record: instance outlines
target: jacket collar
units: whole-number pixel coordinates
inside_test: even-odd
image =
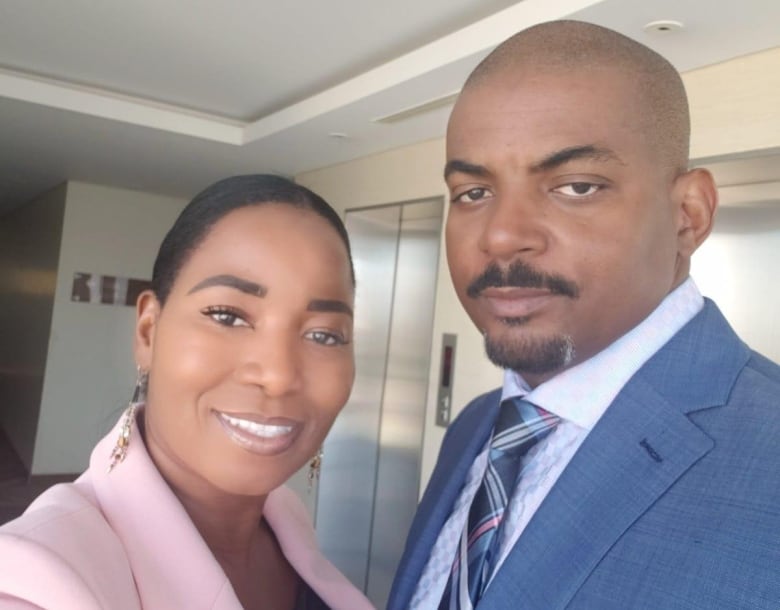
[[[135,580],[143,608],[210,608],[216,610],[238,610],[242,608],[226,575],[195,527],[186,511],[157,470],[136,427],[124,461],[108,473],[109,456],[121,429],[121,419],[114,428],[95,448],[91,456],[89,470],[102,511],[124,546]],[[301,578],[331,607],[363,610],[373,608],[370,603],[319,551],[309,516],[303,504],[291,490],[281,487],[270,493],[264,507],[264,515],[275,535],[285,556]]]
[[[749,359],[750,352],[734,333],[713,303],[707,302],[704,309],[646,364],[627,384],[586,439],[528,525],[480,603],[484,607],[500,607],[511,599],[511,607],[565,608],[592,571],[628,528],[646,511],[692,466],[712,449],[715,442],[689,419],[688,414],[696,410],[725,405],[736,378]],[[527,583],[549,583],[544,587],[528,587]],[[501,577],[501,572],[507,575],[523,574],[523,578]]]

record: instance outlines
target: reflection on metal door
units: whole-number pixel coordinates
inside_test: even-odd
[[[417,503],[431,342],[439,243],[443,205],[440,199],[377,208],[349,211],[345,220],[352,244],[357,280],[355,331],[356,379],[351,398],[327,438],[317,500],[316,527],[322,551],[380,608],[385,606],[392,580]]]

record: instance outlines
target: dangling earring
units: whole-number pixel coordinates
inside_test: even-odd
[[[141,370],[140,365],[137,369],[137,379],[132,398],[125,412],[122,426],[119,437],[111,453],[108,472],[112,471],[114,467],[125,459],[129,443],[136,410],[141,405],[145,403],[148,383],[148,371]]]
[[[319,480],[320,471],[322,462],[323,450],[321,447],[309,463],[308,480],[308,492],[311,493],[315,482]]]

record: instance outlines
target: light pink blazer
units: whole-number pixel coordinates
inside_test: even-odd
[[[74,483],[57,485],[39,496],[21,517],[0,527],[0,609],[40,608],[63,610],[193,610],[202,609],[237,610],[242,608],[228,579],[185,511],[155,467],[135,429],[125,460],[108,474],[109,455],[121,428],[119,424],[93,449],[88,470]],[[269,495],[263,512],[290,564],[323,601],[334,609],[361,610],[374,607],[319,551],[307,511],[293,491],[281,487]]]

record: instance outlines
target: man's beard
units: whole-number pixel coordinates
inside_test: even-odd
[[[485,333],[485,348],[489,359],[495,364],[500,367],[531,374],[541,374],[553,372],[564,368],[570,364],[574,357],[574,346],[572,337],[567,335],[555,335],[543,338],[523,337],[492,338]],[[476,278],[468,285],[466,293],[469,298],[478,299],[485,288],[494,287],[540,288],[548,290],[551,294],[575,300],[579,297],[579,288],[576,283],[561,276],[538,271],[522,261],[516,260],[506,269],[499,268],[497,264],[492,263]],[[503,318],[502,323],[508,327],[521,327],[530,320],[526,316],[515,318]]]
[[[491,362],[502,368],[535,375],[549,373],[564,369],[571,363],[574,357],[574,347],[572,338],[567,335],[563,335],[541,338],[520,337],[492,338],[485,332],[484,339],[486,353]],[[518,325],[514,319],[508,324]]]

